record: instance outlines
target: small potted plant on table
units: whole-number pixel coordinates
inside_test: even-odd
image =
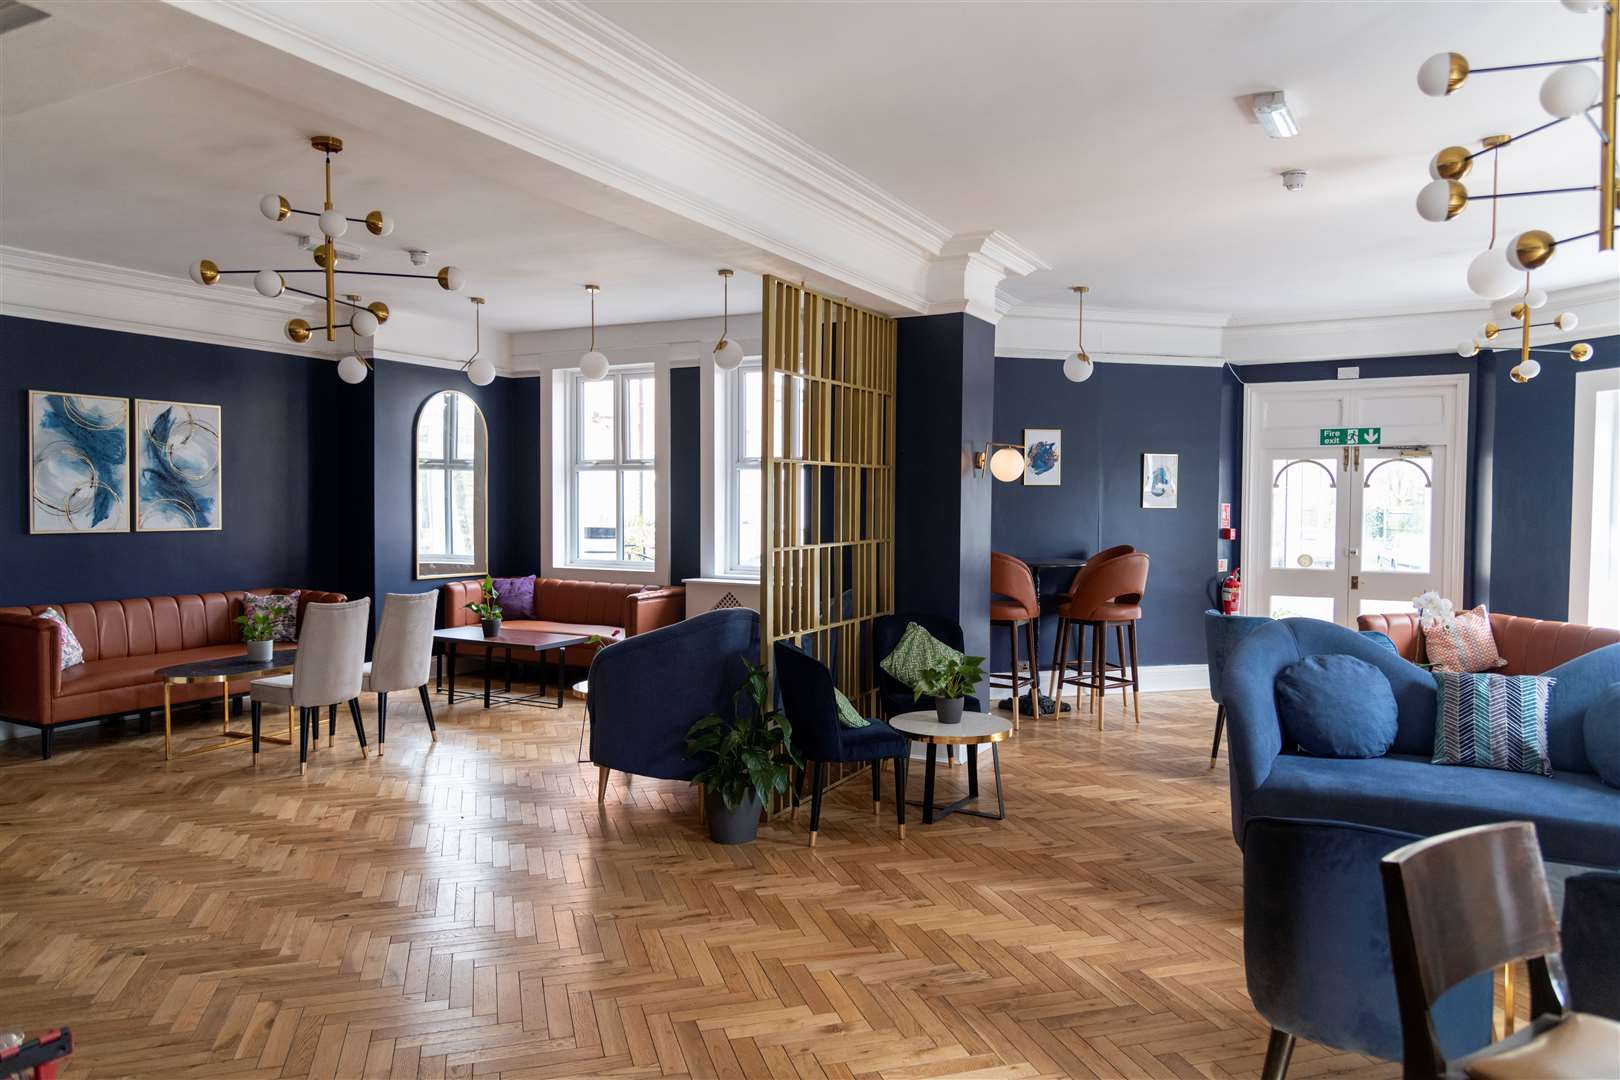
[[[691,782],[703,785],[705,812],[712,841],[726,845],[754,841],[763,807],[772,795],[787,793],[790,767],[804,765],[792,743],[791,725],[785,716],[771,708],[768,678],[763,669],[743,659],[749,675],[733,696],[733,719],[729,721],[714,713],[695,721],[687,733],[686,756],[707,761]]]
[[[966,697],[972,695],[977,683],[983,679],[982,665],[985,658],[977,656],[964,656],[959,659],[947,659],[923,671],[915,690],[916,699],[932,696],[938,722],[945,724],[961,723]]]
[[[252,614],[237,616],[234,621],[242,628],[242,635],[246,648],[246,658],[252,661],[266,663],[273,659],[275,620],[270,612],[259,611]]]
[[[484,638],[492,638],[499,635],[502,623],[502,609],[495,602],[498,597],[498,593],[490,576],[486,575],[481,586],[482,601],[466,604],[465,608],[480,618]]]

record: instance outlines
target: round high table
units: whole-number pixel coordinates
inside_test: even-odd
[[[926,743],[927,749],[922,802],[907,802],[922,809],[924,825],[931,823],[954,812],[993,820],[1004,820],[1005,812],[998,745],[1012,733],[1011,721],[980,712],[963,712],[961,723],[941,724],[932,710],[907,712],[888,720],[890,726],[911,740]],[[934,795],[937,749],[941,746],[964,745],[967,750],[968,795],[944,806],[934,806]],[[977,747],[986,743],[991,747],[996,787],[997,809],[995,814],[966,808],[965,804],[978,798]]]

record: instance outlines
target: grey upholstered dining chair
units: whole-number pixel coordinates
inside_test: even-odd
[[[364,665],[362,690],[376,694],[378,753],[383,753],[385,743],[388,694],[392,691],[416,689],[419,693],[432,738],[436,742],[436,728],[428,686],[430,676],[438,595],[437,591],[407,594],[386,594],[372,660]]]
[[[366,638],[370,615],[369,597],[343,603],[307,605],[302,622],[293,673],[256,680],[251,683],[253,751],[258,752],[262,706],[299,708],[300,725],[299,749],[301,772],[307,764],[309,728],[319,723],[319,708],[348,702],[363,756],[367,751],[358,698],[362,686]]]

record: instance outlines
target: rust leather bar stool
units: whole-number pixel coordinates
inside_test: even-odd
[[[1132,545],[1116,545],[1100,551],[1089,557],[1073,577],[1066,592],[1058,599],[1056,609],[1059,614],[1059,637],[1054,649],[1054,660],[1051,678],[1050,696],[1054,703],[1054,715],[1061,715],[1062,701],[1061,695],[1062,685],[1059,680],[1059,666],[1066,658],[1069,645],[1062,614],[1072,602],[1082,587],[1088,573],[1094,573],[1111,560],[1136,551]],[[1082,624],[1077,635],[1076,648],[1076,670],[1082,674],[1087,670],[1088,658],[1085,649],[1085,628]]]
[[[1060,611],[1058,666],[1053,685],[1059,694],[1065,684],[1088,688],[1101,731],[1106,690],[1113,685],[1120,686],[1123,700],[1128,689],[1132,697],[1136,723],[1140,722],[1139,683],[1136,625],[1142,614],[1141,601],[1147,584],[1149,557],[1145,553],[1133,552],[1109,559],[1093,568],[1089,562],[1072,596]],[[1067,676],[1067,640],[1072,628],[1078,628],[1080,647],[1084,650],[1085,630],[1092,630],[1091,669],[1085,672],[1083,664],[1074,676]],[[1113,629],[1118,643],[1119,663],[1112,666],[1107,659],[1109,628]]]
[[[1040,611],[1034,576],[1028,565],[1016,557],[1000,552],[992,552],[990,561],[991,627],[1006,626],[1009,637],[1009,671],[1003,684],[992,674],[990,685],[994,687],[1009,686],[1012,692],[1014,732],[1019,729],[1023,690],[1027,686],[1034,704],[1034,711],[1039,714],[1039,681],[1035,634]],[[1028,659],[1028,675],[1021,674],[1018,657],[1018,636],[1023,629]]]

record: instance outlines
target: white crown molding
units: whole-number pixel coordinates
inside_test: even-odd
[[[996,318],[992,278],[1045,264],[1000,232],[953,238],[945,227],[693,74],[581,3],[522,2],[286,4],[275,0],[165,0],[172,6],[527,152],[564,170],[551,189],[555,198],[650,235],[700,234],[757,251],[731,261],[750,270],[803,278],[819,289],[835,284],[857,302],[894,315],[957,309]]]
[[[284,337],[285,321],[294,316],[315,314],[319,303],[291,297],[265,298],[252,289],[223,283],[205,288],[183,278],[0,245],[0,314],[289,355],[335,355],[336,351],[316,342],[300,347]],[[379,332],[369,352],[386,359],[437,367],[458,367],[471,351],[471,326],[422,314],[395,311],[395,316],[410,329],[395,323]],[[508,374],[507,334],[486,333],[483,348],[501,374]]]

